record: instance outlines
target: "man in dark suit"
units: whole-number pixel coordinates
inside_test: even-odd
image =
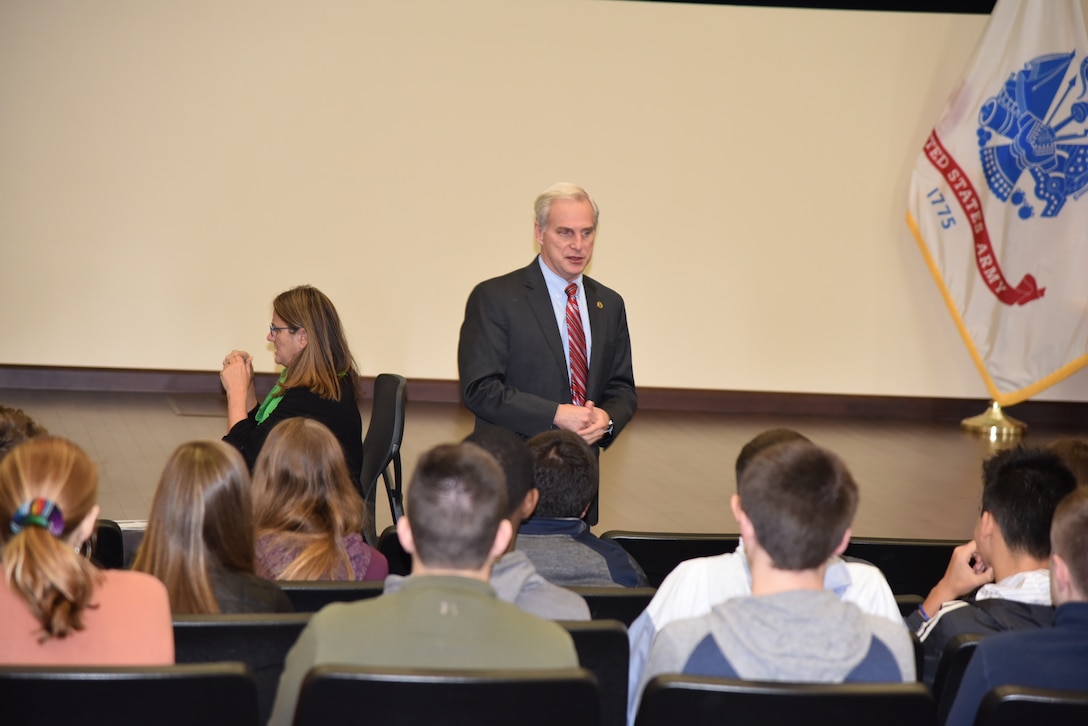
[[[477,431],[493,425],[508,428],[526,439],[553,428],[572,430],[592,446],[607,448],[631,419],[637,405],[624,300],[615,292],[583,274],[592,256],[599,210],[585,190],[575,184],[561,183],[551,187],[536,199],[534,232],[541,254],[527,267],[481,283],[470,294],[460,335],[458,357],[461,391],[465,406],[475,415]],[[596,501],[586,520],[596,524]]]

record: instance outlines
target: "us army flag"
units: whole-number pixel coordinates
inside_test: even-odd
[[[952,95],[923,146],[912,174],[907,222],[993,399],[1003,407],[1021,402],[1088,364],[1088,199],[1083,198],[1088,190],[1088,40],[1082,6],[1077,0],[998,0],[965,78]]]

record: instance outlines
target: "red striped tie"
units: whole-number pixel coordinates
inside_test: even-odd
[[[585,336],[577,296],[578,288],[576,284],[571,283],[564,289],[568,297],[566,309],[566,320],[568,335],[571,381],[571,394],[573,404],[581,406],[585,404],[588,367]]]

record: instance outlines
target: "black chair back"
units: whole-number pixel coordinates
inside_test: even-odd
[[[940,656],[932,688],[933,695],[937,704],[938,724],[944,724],[947,719],[966,670],[978,644],[983,636],[979,634],[966,633],[955,636],[947,642]]]
[[[448,726],[552,726],[598,726],[600,714],[597,684],[593,674],[584,669],[512,671],[508,670],[434,671],[418,669],[382,669],[339,666],[317,666],[309,672],[302,683],[294,722],[295,726],[353,726],[366,722],[386,726],[428,724]]]
[[[126,565],[123,533],[119,524],[115,521],[107,519],[98,519],[91,541],[91,557],[94,562],[104,569],[124,569]]]
[[[365,535],[368,542],[373,546],[377,540],[375,517],[377,484],[379,477],[384,481],[394,525],[403,513],[403,496],[400,447],[403,440],[405,412],[407,397],[407,382],[404,377],[396,374],[383,373],[375,377],[371,416],[363,443],[363,456],[359,486],[369,514]]]
[[[984,696],[975,719],[975,726],[1023,726],[1027,724],[1044,724],[1048,726],[1083,726],[1088,723],[1088,691],[1068,691],[1005,685],[993,689]]]
[[[925,595],[944,575],[954,549],[964,542],[959,540],[926,540],[883,538],[852,538],[843,556],[861,559],[878,567],[883,573],[893,593],[897,595],[904,594]]]
[[[259,723],[266,723],[271,713],[276,691],[287,653],[296,641],[309,619],[310,613],[285,614],[198,615],[176,616],[173,623],[176,661],[180,664],[210,663],[220,661],[236,661],[246,664],[251,674],[255,689],[254,700]]]
[[[739,541],[739,534],[653,532],[618,530],[611,530],[601,534],[601,539],[610,540],[622,546],[643,569],[651,586],[656,588],[679,563],[690,559],[721,554],[734,551]]]
[[[389,567],[389,573],[404,576],[411,574],[412,556],[405,551],[401,545],[396,532],[396,527],[391,525],[384,530],[378,540],[377,548],[387,559]]]
[[[194,726],[256,726],[258,719],[256,686],[252,673],[242,663],[213,663],[209,664],[148,667],[104,667],[0,666],[0,699],[3,724],[108,724],[112,726]]]
[[[619,621],[627,627],[644,611],[656,592],[656,588],[650,587],[627,588],[623,587],[573,586],[567,588],[583,597],[586,601],[593,619],[610,619]]]
[[[880,538],[853,538],[844,554],[844,558],[861,560],[874,565],[883,572],[894,595],[925,595],[944,574],[952,552],[963,541],[951,540],[927,540]],[[636,560],[646,573],[651,586],[658,587],[664,579],[680,562],[698,557],[712,556],[734,551],[739,540],[738,534],[698,534],[612,530],[604,533],[600,537],[618,543]]]
[[[383,593],[384,585],[383,581],[304,581],[280,580],[276,582],[291,602],[295,613],[314,613],[333,602],[350,602],[377,597]]]
[[[846,724],[878,724],[882,726],[916,726],[934,723],[934,702],[927,688],[920,683],[862,684],[816,684],[776,683],[670,675],[653,678],[644,690],[634,726],[721,726],[762,726],[766,724],[803,724],[807,726],[842,726]]]
[[[629,669],[629,645],[626,628],[617,620],[592,620],[588,621],[558,621],[572,636],[578,654],[580,666],[592,672],[597,680],[600,696],[600,726],[624,726],[626,719]]]

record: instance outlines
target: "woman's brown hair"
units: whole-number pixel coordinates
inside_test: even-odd
[[[9,587],[22,598],[42,627],[42,642],[51,638],[63,638],[84,627],[83,616],[101,576],[94,566],[77,552],[69,540],[95,507],[97,494],[97,469],[86,453],[75,444],[65,439],[53,437],[37,437],[13,447],[0,462],[0,538],[4,573]],[[19,508],[34,499],[44,499],[53,503],[63,518],[63,528],[56,536],[45,527],[28,525],[13,534],[11,525]]]
[[[173,614],[220,613],[220,608],[213,591],[211,576],[217,570],[254,573],[254,531],[249,477],[245,462],[235,448],[220,441],[197,441],[181,445],[172,455],[164,468],[152,505],[146,532],[132,568],[154,575],[166,585]]]
[[[299,387],[309,389],[325,399],[341,400],[341,375],[357,376],[355,361],[349,349],[341,321],[335,308],[327,296],[313,286],[299,286],[279,294],[273,301],[273,310],[290,329],[306,329],[308,343],[288,369],[286,378],[280,386],[284,389]]]
[[[355,574],[342,540],[346,535],[363,531],[364,505],[348,474],[342,447],[326,426],[312,419],[299,417],[285,420],[276,426],[269,435],[255,464],[253,476],[254,494],[254,515],[258,537],[270,536],[275,544],[299,551],[299,555],[282,573],[275,573],[278,579],[311,580],[328,579],[342,566],[350,580]]]

